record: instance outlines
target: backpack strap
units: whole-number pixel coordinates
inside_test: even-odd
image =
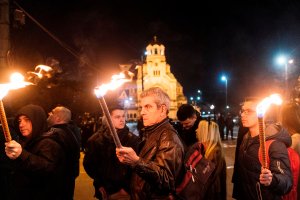
[[[187,171],[186,172],[181,183],[176,189],[176,193],[179,194],[187,185],[190,181],[193,175],[193,171],[196,165],[202,158],[203,157],[201,153],[201,148],[202,144],[198,143],[199,147],[193,148],[192,148],[194,151],[189,157],[185,165]]]
[[[269,149],[270,145],[276,140],[267,140],[265,144],[266,150],[267,167],[268,169],[269,167],[270,162],[269,153]],[[261,164],[262,166],[263,164],[262,159],[262,155],[261,148],[259,148],[258,155],[259,160]]]

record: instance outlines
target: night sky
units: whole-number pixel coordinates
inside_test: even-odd
[[[107,81],[118,69],[118,64],[141,58],[146,47],[155,34],[161,43],[165,45],[167,61],[171,66],[171,70],[184,89],[186,97],[194,96],[199,88],[202,92],[203,101],[217,104],[225,101],[225,84],[219,79],[223,73],[228,76],[228,104],[238,105],[246,96],[267,96],[270,92],[280,90],[283,85],[284,68],[279,66],[274,63],[275,56],[282,52],[294,59],[295,64],[289,66],[289,78],[292,83],[299,74],[300,16],[300,3],[296,1],[243,1],[238,3],[231,1],[213,1],[209,4],[195,1],[182,1],[178,3],[171,1],[116,1],[82,0],[65,1],[59,0],[20,0],[15,1],[77,55],[73,56],[27,17],[25,26],[11,29],[11,40],[15,66],[20,68],[31,69],[38,64],[45,63],[48,58],[58,59],[61,67],[71,75],[83,69],[89,69],[93,72],[96,67],[99,72],[96,82]],[[17,7],[12,4],[11,9]]]

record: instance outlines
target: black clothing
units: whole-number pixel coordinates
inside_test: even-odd
[[[130,188],[129,190],[130,182],[131,170],[129,166],[120,163],[116,155],[116,147],[108,128],[104,124],[94,135],[90,137],[87,143],[85,155],[83,163],[84,168],[89,176],[94,179],[95,194],[97,198],[102,199],[101,195],[98,188],[103,187],[108,195],[114,194],[123,188],[130,194]],[[129,131],[129,128],[126,126],[122,129],[117,130],[118,135],[122,146],[131,147],[136,151],[139,144],[139,138]]]
[[[28,138],[22,137],[20,131],[20,143],[22,146],[22,152],[18,158],[14,160],[15,168],[13,175],[13,188],[16,192],[11,193],[11,200],[55,200],[64,200],[63,195],[63,173],[65,170],[65,155],[62,148],[52,137],[50,133],[45,132],[47,128],[46,118],[46,114],[41,107],[33,105],[29,105],[22,108],[18,111],[16,119],[15,119],[17,127],[18,116],[23,115],[27,116],[31,120],[32,126],[32,137]]]
[[[132,187],[132,199],[139,199],[143,200],[150,199],[169,199],[169,195],[175,192],[175,187],[178,180],[177,180],[183,164],[184,148],[175,130],[167,118],[158,124],[157,124],[144,128],[144,144],[139,155],[140,159],[134,168],[134,172],[131,183]]]
[[[198,142],[198,140],[196,136],[196,131],[198,128],[199,123],[202,119],[199,112],[196,111],[196,114],[197,118],[194,124],[190,129],[186,130],[181,126],[177,130],[178,133],[180,137],[181,138],[184,145],[185,150],[188,151],[188,150],[191,146],[197,142]]]
[[[217,121],[219,128],[220,136],[223,141],[224,139],[224,130],[226,123],[225,125],[225,120],[223,114],[220,114],[220,115],[217,120]]]
[[[234,129],[233,117],[230,115],[229,114],[226,118],[225,122],[226,124],[226,139],[229,139],[229,131],[231,134],[231,139],[233,139],[233,127]]]
[[[12,192],[13,192],[12,187],[12,179],[11,175],[13,171],[13,165],[14,161],[10,159],[6,156],[5,149],[5,139],[2,127],[0,127],[0,190],[1,200],[7,200],[11,199],[9,197]],[[9,128],[12,139],[13,140],[18,141],[18,137],[16,131],[9,124]]]
[[[53,132],[52,135],[55,140],[62,146],[65,153],[66,165],[64,173],[64,179],[65,183],[63,184],[64,188],[64,199],[67,200],[72,200],[74,195],[75,183],[76,176],[77,178],[79,174],[79,169],[80,149],[81,145],[80,144],[81,139],[80,130],[74,123],[69,123],[67,124],[58,124],[51,127],[50,131]]]
[[[233,188],[232,197],[236,199],[238,198],[238,196],[240,189],[239,189],[241,186],[241,181],[238,174],[238,168],[239,164],[238,157],[239,149],[242,142],[244,135],[250,130],[247,128],[242,126],[242,124],[241,123],[238,132],[236,147],[235,152],[235,157],[234,168],[232,178]]]
[[[245,135],[239,150],[238,158],[239,164],[238,168],[239,178],[241,181],[240,194],[237,195],[237,199],[250,200],[254,200],[259,199],[259,189],[261,192],[262,199],[267,200],[279,200],[283,194],[287,193],[292,187],[292,176],[290,168],[290,163],[287,150],[287,147],[291,145],[291,138],[286,130],[277,125],[270,125],[266,130],[266,140],[274,139],[275,140],[270,147],[269,152],[270,164],[269,168],[273,174],[272,181],[270,186],[266,186],[260,185],[259,180],[259,176],[261,172],[261,165],[258,158],[259,142],[259,136],[251,137],[249,133]]]

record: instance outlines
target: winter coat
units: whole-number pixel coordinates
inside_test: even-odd
[[[13,174],[13,184],[15,192],[11,194],[11,199],[14,200],[58,200],[63,200],[63,193],[62,189],[65,155],[61,146],[53,139],[49,133],[45,132],[47,128],[46,118],[46,114],[41,107],[33,105],[27,105],[19,110],[15,121],[16,125],[20,115],[25,115],[32,121],[32,135],[29,139],[22,137],[20,133],[20,142],[22,146],[22,152],[19,157],[15,161],[15,170]],[[19,132],[18,126],[16,128]]]
[[[116,156],[116,146],[107,126],[102,124],[102,127],[93,135],[89,139],[87,143],[85,156],[83,163],[84,168],[88,175],[94,180],[95,194],[97,198],[101,199],[101,195],[98,189],[103,186],[107,194],[110,195],[117,192],[123,188],[129,193],[131,170],[129,166],[124,164],[121,164]],[[131,147],[136,150],[139,144],[139,138],[129,131],[129,129],[126,125],[125,128],[117,130],[118,135],[122,146]]]
[[[74,195],[75,184],[75,180],[79,175],[79,169],[80,149],[81,145],[80,143],[81,139],[80,130],[74,123],[69,123],[67,124],[59,124],[55,125],[50,128],[49,133],[53,135],[51,135],[55,140],[55,141],[59,143],[63,149],[65,154],[65,170],[63,173],[64,177],[63,192],[65,196],[64,197],[65,200],[72,200]]]
[[[239,150],[239,155],[238,159],[239,163],[238,170],[240,181],[240,185],[239,189],[238,199],[249,200],[254,200],[259,199],[260,190],[262,199],[267,200],[279,200],[282,195],[286,193],[291,189],[292,183],[292,178],[289,159],[287,149],[291,144],[291,138],[286,130],[278,125],[270,125],[266,131],[266,140],[275,140],[272,144],[269,149],[270,165],[269,169],[270,169],[273,175],[272,181],[270,186],[264,186],[259,183],[259,178],[261,171],[261,166],[260,162],[258,158],[259,142],[259,136],[251,137],[249,132],[244,137],[242,143]]]
[[[132,187],[132,199],[139,199],[143,200],[150,199],[169,199],[170,194],[174,193],[177,179],[181,170],[183,161],[184,151],[183,145],[180,140],[173,126],[170,124],[168,118],[159,123],[145,128],[144,129],[144,144],[139,154],[140,159],[134,168],[134,172],[131,183]]]

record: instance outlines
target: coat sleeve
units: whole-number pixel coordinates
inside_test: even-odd
[[[272,181],[270,186],[269,187],[276,193],[280,195],[284,195],[285,194],[291,189],[293,180],[290,165],[287,148],[285,144],[281,142],[277,141],[274,141],[270,147],[269,152],[270,163],[270,167],[269,167],[273,175]]]
[[[178,175],[182,166],[183,158],[183,148],[177,136],[167,136],[164,134],[161,138],[160,143],[157,147],[156,153],[154,159],[149,161],[141,158],[135,168],[136,173],[141,177],[149,184],[158,187],[158,189],[163,190],[171,191],[175,190],[175,186],[176,178]]]
[[[94,179],[96,178],[97,171],[97,167],[99,167],[99,163],[98,158],[99,156],[96,155],[97,145],[95,141],[90,138],[87,143],[85,154],[83,161],[83,165],[85,170],[90,177]]]
[[[36,153],[32,153],[24,149],[23,149],[21,154],[19,158],[19,162],[21,169],[22,169],[43,175],[48,175],[56,172],[59,167],[61,166],[64,159],[64,152],[62,148],[57,142],[52,139],[48,138],[44,138],[46,139],[41,140],[36,147],[37,151]]]

